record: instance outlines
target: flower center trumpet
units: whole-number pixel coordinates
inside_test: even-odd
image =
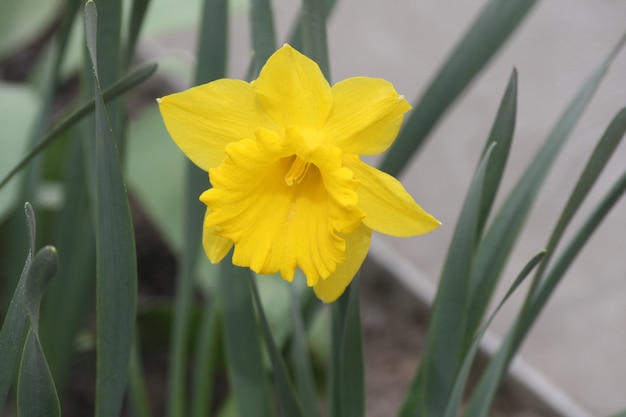
[[[372,230],[399,237],[428,233],[440,224],[416,203],[396,179],[362,162],[359,156],[380,154],[392,144],[410,104],[385,80],[362,77],[349,78],[330,87],[316,63],[286,44],[270,57],[257,79],[249,83],[237,80],[222,79],[159,99],[160,109],[166,126],[174,141],[195,164],[208,172],[212,186],[199,197],[208,206],[204,222],[203,245],[211,262],[220,262],[234,245],[232,262],[263,274],[280,273],[285,280],[292,281],[297,267],[301,270],[318,297],[325,302],[332,302],[342,294],[360,267],[368,251]]]

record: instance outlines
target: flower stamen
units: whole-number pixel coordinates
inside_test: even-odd
[[[309,162],[306,162],[297,156],[294,156],[294,159],[289,170],[288,171],[285,176],[285,183],[289,186],[295,185],[293,183],[299,184],[304,178],[309,168],[310,164]]]

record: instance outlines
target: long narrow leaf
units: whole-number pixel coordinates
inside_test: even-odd
[[[291,350],[291,356],[298,393],[305,417],[313,417],[317,415],[317,406],[315,384],[304,322],[300,305],[299,295],[296,291],[295,286],[291,285],[291,310],[293,318],[293,336]]]
[[[18,379],[17,396],[17,403],[18,415],[21,417],[38,417],[42,416],[51,417],[61,416],[60,405],[55,386],[38,338],[34,329],[31,327],[24,346],[20,368],[20,374]]]
[[[219,310],[219,303],[213,300],[210,306],[205,306],[202,320],[199,326],[195,356],[195,367],[193,375],[191,417],[204,417],[209,415],[212,401],[213,383],[216,369],[218,362],[218,351],[220,350],[221,338],[221,313]]]
[[[44,415],[52,417],[60,415],[60,405],[55,385],[38,337],[40,303],[46,286],[56,274],[58,267],[58,256],[54,247],[46,246],[40,250],[34,258],[28,272],[24,292],[24,300],[30,323],[30,327],[22,355],[18,380],[17,397],[18,414],[22,417],[38,417]]]
[[[262,352],[250,288],[247,281],[251,279],[249,270],[237,267],[226,261],[223,266],[223,271],[219,279],[219,295],[223,313],[223,327],[225,339],[226,364],[230,385],[237,405],[238,415],[243,416],[270,416],[275,415],[272,407],[268,379],[263,367]]]
[[[477,229],[477,238],[481,237],[499,187],[504,171],[512,143],[516,119],[517,85],[517,73],[514,69],[509,80],[491,131],[485,146],[485,152],[489,147],[491,143],[497,143],[486,169],[485,179]],[[484,313],[485,306],[488,302],[485,294],[481,293],[480,282],[470,279],[468,301],[467,319],[463,341],[464,352],[472,342],[473,337]],[[470,274],[470,278],[475,277]]]
[[[526,304],[504,339],[498,352],[492,360],[480,381],[466,408],[465,417],[486,417],[493,400],[496,391],[508,365],[556,286],[569,266],[597,227],[626,190],[626,173],[624,173],[614,185],[572,239],[554,266],[547,274],[546,278],[536,292],[531,303]]]
[[[470,272],[477,238],[477,228],[480,217],[480,211],[486,170],[495,144],[492,145],[483,156],[468,190],[462,210],[454,232],[440,279],[437,293],[433,307],[426,344],[418,374],[423,373],[423,378],[416,377],[414,383],[402,409],[402,416],[439,416],[443,414],[457,374],[464,353],[461,344],[465,330],[465,321]],[[423,385],[416,385],[417,381],[421,381]],[[422,399],[418,404],[418,398]]]
[[[98,75],[97,46],[97,12],[95,4],[89,0],[85,6],[85,31],[88,50],[93,66],[96,104],[95,117],[96,126],[95,139],[95,185],[95,212],[97,267],[97,327],[96,406],[95,413],[96,417],[114,417],[119,414],[128,379],[128,366],[132,346],[135,318],[137,287],[137,269],[133,230],[133,226],[118,154],[102,96]]]
[[[546,259],[542,264],[536,274],[531,291],[536,287],[564,232],[603,170],[608,161],[623,138],[626,131],[626,108],[622,108],[616,115],[608,126],[600,140],[596,146],[564,208],[551,235],[546,248],[548,255]]]
[[[534,159],[515,186],[499,211],[477,249],[471,279],[474,297],[471,315],[474,325],[480,321],[499,277],[506,263],[512,248],[533,204],[538,192],[555,160],[581,115],[593,96],[613,59],[623,45],[626,37],[622,37],[608,57],[590,77],[565,110]]]
[[[29,249],[23,270],[18,281],[1,329],[0,330],[0,356],[2,359],[0,362],[0,410],[4,409],[4,404],[15,375],[26,334],[26,328],[27,312],[24,298],[27,276],[31,267],[34,251],[36,232],[36,220],[31,204],[25,203],[25,213],[27,229],[29,238]]]
[[[251,279],[249,279],[252,294],[259,318],[266,349],[269,355],[270,360],[274,376],[276,393],[281,412],[281,415],[287,416],[300,417],[304,416],[301,406],[296,395],[288,374],[286,366],[279,352],[271,332],[255,282]]]
[[[251,79],[257,77],[262,67],[270,56],[276,50],[276,41],[273,17],[270,0],[252,0],[251,5],[252,47],[253,59]]]
[[[454,417],[458,416],[463,396],[474,360],[484,334],[495,317],[501,308],[524,280],[540,262],[544,259],[546,252],[542,251],[531,259],[524,267],[496,308],[492,314],[475,335],[468,351],[464,358],[460,369],[452,390],[445,412],[444,417]]]
[[[84,324],[84,318],[91,305],[95,291],[95,236],[90,213],[85,179],[86,171],[84,164],[84,143],[78,129],[74,129],[69,151],[65,155],[64,164],[66,168],[62,182],[65,192],[65,199],[72,204],[64,204],[55,220],[52,241],[58,249],[60,263],[63,267],[63,273],[50,283],[42,308],[41,326],[39,336],[58,390],[63,391],[71,371],[72,359],[76,346],[76,335]]]
[[[402,131],[382,163],[381,169],[395,176],[400,173],[413,154],[421,147],[430,132],[444,113],[470,82],[482,69],[513,32],[538,0],[491,0],[481,12],[461,41],[438,72],[436,76],[420,99]]]
[[[193,289],[196,267],[202,239],[202,221],[206,208],[198,199],[199,195],[210,186],[206,174],[188,160],[186,169],[185,192],[184,244],[176,291],[174,318],[174,324],[172,328],[169,370],[168,407],[167,413],[168,417],[183,417],[188,415],[186,409],[186,396],[185,371],[187,366],[186,343],[188,339],[190,307],[192,302]],[[227,20],[227,0],[205,0],[201,17],[198,47],[198,64],[196,68],[195,79],[196,85],[212,81],[224,76],[226,70]]]
[[[347,291],[348,299],[344,317],[343,330],[341,335],[340,356],[340,361],[338,365],[341,386],[340,395],[341,417],[361,417],[365,415],[365,383],[362,328],[360,314],[359,276],[355,276]]]
[[[326,0],[303,0],[302,4],[301,23],[301,32],[303,53],[315,61],[319,66],[326,79],[330,79],[330,71],[326,30]]]

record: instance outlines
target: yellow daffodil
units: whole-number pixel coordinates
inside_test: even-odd
[[[258,78],[250,83],[238,80],[222,79],[158,99],[166,128],[178,146],[196,165],[208,172],[212,186],[199,197],[208,206],[204,222],[203,244],[208,257],[214,263],[221,261],[234,245],[232,260],[237,266],[246,266],[261,274],[280,273],[285,280],[292,281],[297,267],[301,270],[318,297],[325,302],[332,302],[342,294],[363,262],[369,248],[372,230],[395,236],[404,237],[430,232],[440,223],[420,207],[396,179],[362,162],[358,155],[373,155],[385,151],[396,137],[405,112],[411,108],[408,102],[385,80],[362,77],[349,78],[330,87],[316,63],[286,44],[269,58]]]

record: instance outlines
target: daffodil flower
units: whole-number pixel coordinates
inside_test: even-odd
[[[232,261],[235,265],[248,267],[260,274],[279,273],[286,281],[292,281],[297,267],[305,274],[307,283],[324,302],[332,302],[342,294],[360,267],[369,249],[372,230],[399,237],[405,237],[430,232],[440,223],[419,206],[396,179],[362,162],[359,156],[380,154],[391,145],[410,106],[386,80],[361,77],[349,78],[330,87],[317,64],[288,45],[284,45],[268,59],[258,78],[250,83],[231,79],[222,79],[158,99],[165,125],[176,144],[197,166],[208,172],[212,186],[199,197],[207,206],[203,234],[203,245],[209,259],[215,263],[221,261],[234,246]]]

